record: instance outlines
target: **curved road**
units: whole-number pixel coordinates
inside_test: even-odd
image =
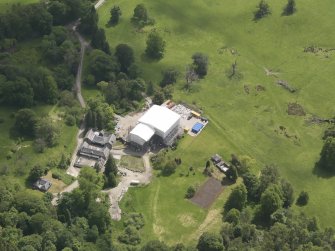
[[[87,106],[81,93],[82,75],[82,71],[85,52],[86,49],[89,44],[76,30],[79,23],[79,20],[72,25],[72,29],[77,37],[80,43],[81,48],[80,51],[80,59],[77,72],[75,86],[74,84],[74,89],[76,93],[76,95],[81,107],[84,108]],[[62,193],[66,192],[70,192],[79,186],[79,184],[77,180],[71,184],[64,189],[58,194],[54,194],[55,196],[52,201],[52,204],[55,205],[57,204],[57,200],[61,195]],[[79,131],[77,135],[77,146],[73,155],[74,156],[76,156],[76,153],[82,141],[81,138],[83,132],[85,127],[84,122],[83,122],[80,127]],[[79,170],[73,167],[75,157],[73,157],[70,166],[67,171],[68,174],[73,176],[76,177],[79,175]],[[95,9],[97,9],[103,5],[105,1],[106,0],[100,0],[94,5]]]
[[[73,25],[72,29],[77,37],[79,41],[81,46],[80,55],[80,61],[78,67],[76,78],[75,87],[74,87],[77,97],[78,100],[82,108],[85,108],[86,106],[84,99],[81,93],[82,75],[82,71],[84,58],[85,52],[86,49],[89,44],[80,34],[77,30],[76,30],[79,23],[79,21],[78,21]],[[105,1],[106,0],[100,0],[94,5],[95,9],[97,9],[103,5]]]

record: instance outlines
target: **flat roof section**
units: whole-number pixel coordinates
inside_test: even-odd
[[[144,124],[140,123],[139,123],[132,129],[130,133],[131,135],[135,135],[142,139],[146,142],[148,142],[155,133],[155,131],[150,127]]]
[[[151,127],[164,133],[165,133],[180,119],[180,115],[163,106],[153,105],[139,120],[139,122],[147,125]]]

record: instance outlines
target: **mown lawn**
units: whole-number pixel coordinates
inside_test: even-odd
[[[209,124],[199,137],[185,137],[174,154],[181,156],[185,170],[190,165],[201,168],[209,157],[216,151],[229,160],[230,154],[247,155],[255,160],[257,164],[256,173],[263,166],[271,164],[278,166],[281,174],[293,184],[297,195],[302,189],[310,193],[310,203],[305,207],[296,209],[318,217],[323,226],[335,226],[335,219],[330,208],[335,208],[335,198],[332,193],[335,188],[335,177],[321,178],[313,173],[314,165],[318,158],[323,143],[321,137],[326,126],[310,125],[306,120],[311,116],[330,117],[334,116],[334,79],[335,53],[303,53],[305,47],[313,45],[325,48],[334,48],[335,35],[332,22],[335,5],[333,1],[297,0],[298,12],[292,16],[281,16],[282,9],[287,1],[268,0],[272,10],[272,15],[257,22],[253,22],[253,12],[259,0],[246,1],[242,0],[184,1],[143,0],[151,17],[156,20],[156,26],[146,27],[143,32],[138,32],[129,22],[137,2],[133,0],[109,1],[99,10],[100,26],[105,27],[108,39],[112,48],[121,43],[129,43],[135,50],[137,62],[143,72],[144,78],[159,83],[161,76],[161,71],[170,67],[175,67],[182,73],[175,87],[174,99],[196,104],[210,120]],[[195,176],[178,178],[178,173],[168,178],[157,177],[147,188],[133,189],[127,193],[123,205],[126,210],[131,210],[125,203],[132,199],[132,210],[143,212],[147,220],[146,230],[143,234],[147,239],[158,238],[171,242],[187,240],[201,225],[211,210],[207,211],[198,208],[182,199],[187,187],[195,182],[202,183],[204,179],[198,170]],[[191,63],[192,54],[199,51],[208,55],[210,60],[208,76],[193,86],[193,91],[187,92],[183,91],[185,67]],[[165,57],[157,62],[148,61],[143,55],[147,35],[153,27],[164,37],[167,43]],[[115,27],[106,28],[110,8],[115,4],[120,5],[122,12],[120,24]],[[287,105],[292,102],[300,103],[307,113],[307,117],[296,117],[287,115]],[[176,228],[179,214],[190,214],[194,219],[193,226]],[[229,80],[226,73],[236,60],[241,79]],[[277,79],[284,80],[297,89],[296,93],[291,93],[276,84]],[[266,75],[264,68],[279,72],[278,78]],[[219,200],[222,205],[227,192],[223,192]],[[256,91],[257,84],[263,86],[266,91]],[[286,127],[286,134],[280,131],[279,126]],[[161,220],[155,223],[154,215]]]

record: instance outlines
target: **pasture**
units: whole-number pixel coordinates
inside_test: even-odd
[[[203,224],[214,208],[221,208],[227,193],[226,189],[209,211],[198,208],[182,198],[187,187],[195,182],[201,183],[205,180],[199,173],[205,162],[216,151],[228,160],[233,152],[238,155],[246,155],[255,161],[254,172],[258,172],[264,165],[275,164],[279,169],[281,174],[293,184],[297,195],[302,189],[310,193],[310,203],[305,207],[296,209],[318,217],[323,226],[335,226],[335,219],[328,208],[335,208],[335,200],[332,192],[335,188],[334,177],[322,178],[313,173],[314,164],[318,159],[323,142],[321,138],[326,125],[313,125],[307,122],[312,115],[326,118],[334,116],[334,79],[335,53],[305,53],[303,48],[314,45],[326,49],[335,48],[335,36],[332,23],[335,6],[333,1],[297,0],[297,13],[291,16],[281,16],[282,10],[287,1],[268,1],[273,14],[256,22],[252,21],[257,0],[247,1],[240,0],[210,1],[205,0],[183,1],[143,0],[149,14],[157,23],[153,26],[148,26],[138,32],[129,21],[138,1],[108,1],[99,11],[100,26],[104,27],[111,47],[115,47],[118,43],[127,43],[134,48],[137,62],[143,73],[144,78],[159,83],[162,70],[173,67],[181,72],[178,82],[175,86],[174,97],[176,101],[181,100],[197,105],[211,121],[205,129],[197,138],[185,137],[173,154],[182,157],[183,163],[181,169],[186,170],[190,164],[199,168],[194,178],[177,178],[179,171],[171,177],[158,177],[148,187],[131,190],[126,196],[123,204],[125,211],[132,210],[143,213],[148,220],[145,233],[147,239],[158,238],[171,242],[186,241]],[[208,55],[210,62],[208,76],[192,85],[191,91],[185,91],[183,87],[185,83],[184,77],[186,66],[191,63],[191,56],[196,52],[202,52]],[[159,61],[150,61],[143,56],[147,34],[154,28],[166,40],[166,51],[163,59]],[[120,6],[122,13],[119,25],[108,28],[109,12],[111,7],[116,4]],[[288,103],[299,103],[303,108],[307,116],[287,115]],[[176,228],[178,215],[192,215],[191,226]],[[298,90],[292,94],[277,84],[277,80],[284,80]],[[236,60],[239,78],[229,79],[227,74]],[[161,218],[159,225],[153,218]],[[268,74],[270,70],[279,74],[274,75]]]

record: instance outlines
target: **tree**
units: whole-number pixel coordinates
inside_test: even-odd
[[[157,33],[158,32],[152,31],[148,36],[146,43],[147,47],[146,46],[145,54],[150,58],[158,60],[162,58],[163,58],[166,44],[162,37]]]
[[[204,232],[200,237],[198,241],[197,248],[198,251],[223,251],[223,249],[224,249],[222,236],[221,236],[218,234],[206,232]]]
[[[195,194],[196,190],[194,186],[189,186],[186,193],[185,197],[188,199],[192,198]]]
[[[112,25],[117,25],[119,21],[120,17],[122,14],[121,10],[119,6],[114,5],[112,9],[110,11],[111,16],[110,19],[109,23]]]
[[[129,67],[133,64],[135,60],[134,56],[134,52],[132,48],[129,45],[125,44],[118,44],[116,47],[115,51],[115,55],[120,65],[121,72],[128,73]]]
[[[33,102],[34,93],[32,88],[30,82],[26,79],[22,77],[18,77],[13,81],[4,81],[4,82],[1,87],[1,101],[3,104],[16,106],[19,107],[28,107],[32,106]]]
[[[148,96],[152,96],[154,94],[155,90],[154,85],[152,81],[149,81],[147,85],[146,92],[146,93]]]
[[[154,94],[153,99],[152,97],[152,101],[154,104],[161,105],[164,101],[165,99],[164,94],[160,89],[158,92],[157,90]]]
[[[42,236],[41,236],[37,234],[33,234],[31,235],[24,236],[19,240],[18,244],[18,248],[20,248],[20,250],[42,250]]]
[[[87,167],[85,167],[81,169],[79,177],[79,186],[80,188],[88,198],[96,199],[95,198],[96,194],[102,189],[103,185],[103,178],[101,174],[96,172],[93,168]]]
[[[15,122],[14,127],[17,132],[22,135],[28,136],[29,137],[33,137],[34,135],[34,130],[36,125],[37,119],[36,114],[33,110],[29,109],[25,108],[27,109],[22,109],[17,112],[15,116]]]
[[[94,34],[92,38],[91,44],[94,48],[99,49],[103,51],[107,54],[111,54],[110,49],[108,42],[107,42],[105,33],[104,29],[100,28],[94,33]]]
[[[40,177],[46,174],[47,170],[43,167],[42,167],[39,165],[35,165],[30,171],[29,178],[31,182],[33,182],[37,181]]]
[[[51,1],[48,7],[48,11],[50,12],[53,17],[53,24],[56,25],[61,25],[65,23],[67,16],[67,7],[65,3],[57,1]]]
[[[141,251],[168,251],[170,250],[168,246],[164,243],[163,242],[156,240],[152,240],[154,241],[150,241],[144,245],[141,249]]]
[[[84,10],[82,15],[81,20],[79,27],[80,32],[84,33],[82,34],[90,35],[95,33],[98,28],[97,23],[98,25],[98,15],[94,6],[92,6]]]
[[[206,165],[203,173],[208,176],[211,176],[212,175],[211,168],[210,169],[211,164],[209,160],[207,160],[206,163]]]
[[[51,118],[47,117],[46,118],[42,118],[37,121],[35,128],[35,132],[36,138],[44,140],[48,147],[52,147],[58,144],[58,142],[60,135],[60,130],[58,126],[53,122]]]
[[[135,24],[139,25],[141,27],[145,26],[148,23],[149,19],[148,15],[147,10],[143,4],[139,4],[135,7],[133,17],[132,16],[131,21]]]
[[[236,167],[233,165],[232,164],[226,172],[226,177],[231,180],[231,181],[236,182],[236,181],[238,177],[238,175]]]
[[[163,87],[167,86],[168,85],[176,83],[179,72],[176,70],[172,68],[171,68],[162,72],[163,78],[160,83],[160,86]]]
[[[246,187],[248,194],[248,200],[257,202],[260,198],[260,192],[259,190],[260,184],[259,180],[256,175],[253,174],[249,172],[248,172],[243,175],[243,182]]]
[[[306,191],[302,191],[299,195],[296,202],[297,205],[302,206],[307,205],[307,204],[309,200],[309,196],[307,192]]]
[[[278,169],[274,166],[267,166],[261,170],[260,181],[260,191],[261,193],[265,191],[268,186],[272,184],[277,184],[279,181],[279,174]]]
[[[119,72],[119,67],[116,58],[107,54],[100,50],[92,50],[89,57],[90,65],[90,71],[91,73],[94,77],[95,83],[97,83],[101,81],[110,81],[114,80],[115,76],[115,72]]]
[[[291,206],[294,200],[294,193],[293,186],[287,180],[283,179],[282,179],[280,183],[282,192],[283,194],[283,207],[287,208]]]
[[[52,27],[53,22],[53,18],[52,16],[47,10],[44,6],[40,5],[35,5],[34,8],[35,6],[34,10],[31,15],[31,25],[36,32],[41,36],[50,34]]]
[[[224,220],[226,222],[234,224],[232,225],[237,225],[239,222],[240,215],[240,211],[235,208],[233,208],[225,215]]]
[[[295,13],[296,11],[296,4],[295,0],[288,0],[287,4],[284,8],[283,13],[283,15],[291,15]]]
[[[177,165],[175,161],[176,160],[171,159],[167,161],[163,167],[161,171],[164,176],[168,176],[174,173],[177,167]]]
[[[207,75],[208,67],[208,57],[202,53],[196,53],[192,56],[194,69],[197,75],[201,78],[202,78]]]
[[[106,176],[105,187],[108,187],[113,188],[117,186],[117,181],[115,175],[112,173],[111,173]]]
[[[95,225],[96,225],[99,231],[99,233],[105,233],[109,227],[111,223],[111,219],[110,215],[108,211],[108,205],[102,204],[104,203],[99,203],[94,200],[90,202],[87,212],[87,216],[88,222],[91,227]]]
[[[247,200],[247,192],[246,188],[244,184],[241,184],[233,189],[226,202],[224,206],[225,211],[227,212],[233,208],[234,208],[240,211],[245,207]]]
[[[257,9],[254,14],[254,19],[257,20],[267,16],[271,14],[271,11],[269,6],[268,3],[265,2],[265,0],[261,0],[258,5]]]
[[[198,80],[199,77],[195,71],[194,66],[195,65],[189,65],[186,67],[185,78],[186,82],[185,87],[186,90],[190,90],[191,86],[191,85],[194,81]]]
[[[116,163],[114,159],[110,154],[109,157],[105,165],[104,175],[108,176],[111,173],[113,173],[116,177],[118,170]]]
[[[270,185],[263,193],[260,200],[260,212],[263,218],[263,220],[268,220],[270,219],[270,215],[283,206],[283,197],[282,192],[279,186],[277,185]]]
[[[333,137],[328,137],[325,142],[320,154],[320,159],[318,163],[318,167],[328,172],[335,172],[335,138]]]

